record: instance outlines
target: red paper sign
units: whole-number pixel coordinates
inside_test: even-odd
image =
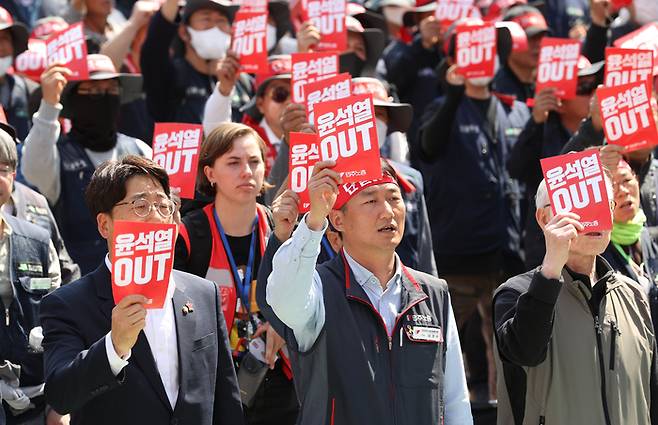
[[[305,0],[291,0],[289,3],[290,14],[290,18],[294,28],[295,32],[298,32],[301,26],[307,19],[305,8]]]
[[[289,188],[298,194],[300,200],[299,205],[299,212],[304,213],[310,210],[310,201],[308,189],[308,181],[310,180],[315,164],[320,160],[318,135],[314,133],[301,133],[291,132],[289,143],[290,148],[289,165],[290,174],[289,181]]]
[[[320,80],[335,76],[338,72],[339,68],[339,63],[338,54],[331,52],[326,53],[318,52],[312,53],[295,53],[291,55],[292,67],[292,76],[291,80],[292,94],[293,103],[306,104],[305,87],[308,84]]]
[[[466,18],[481,18],[481,15],[477,7],[475,7],[472,0],[438,0],[437,7],[435,13],[436,19],[440,22],[442,26],[447,27],[458,20]]]
[[[466,78],[493,77],[494,75],[496,55],[496,29],[494,24],[473,25],[458,25],[456,31],[456,63],[458,67],[458,72]]]
[[[233,32],[232,39],[232,50],[236,52],[240,59],[241,70],[248,73],[267,72],[268,66],[268,56],[266,38],[268,13],[254,13],[238,11],[232,25]]]
[[[182,123],[156,123],[154,128],[153,149],[153,161],[166,170],[170,178],[170,187],[175,188],[180,188],[180,198],[194,199],[198,160],[203,131],[201,125]]]
[[[349,73],[341,73],[339,75],[311,83],[305,86],[306,100],[306,111],[309,122],[314,123],[314,105],[323,102],[336,100],[346,98],[352,94],[351,83],[351,77]]]
[[[239,6],[240,4],[239,12],[262,13],[267,12],[267,0],[239,0]]]
[[[618,145],[625,146],[627,151],[646,148],[658,144],[658,134],[650,103],[651,96],[644,81],[613,87],[602,87],[596,90],[605,134],[608,143]]]
[[[612,230],[612,216],[610,208],[610,202],[598,151],[587,150],[585,151],[541,159],[541,165],[547,186],[551,207],[554,214],[572,212],[579,215],[581,224],[585,227],[584,233]]]
[[[653,53],[648,50],[628,49],[611,47],[607,47],[605,51],[605,86],[612,87],[635,82],[646,81],[648,92],[652,92]]]
[[[381,168],[379,146],[375,121],[375,111],[371,94],[350,96],[349,98],[317,104],[315,108],[315,125],[320,141],[320,152],[321,160],[335,160],[337,165],[333,168],[342,175],[343,183],[349,183],[380,178],[382,174]]]
[[[16,57],[14,64],[15,72],[36,82],[40,82],[40,77],[47,67],[46,42],[38,39],[30,39],[28,43],[28,49]]]
[[[653,52],[654,64],[654,69],[653,74],[658,75],[658,23],[651,23],[645,25],[637,30],[628,34],[625,36],[618,39],[612,44],[616,47],[635,49],[651,50]]]
[[[318,51],[330,51],[334,50],[341,51],[346,50],[347,46],[346,13],[346,0],[301,0],[305,5],[306,18],[318,29],[321,36],[318,44],[314,49]]]
[[[73,73],[68,78],[69,81],[83,80],[89,80],[89,74],[87,60],[87,47],[82,23],[77,23],[60,32],[56,33],[47,40],[46,45],[47,57],[49,66],[57,63],[68,68]]]
[[[547,87],[556,87],[556,96],[563,99],[569,99],[575,97],[577,84],[577,64],[580,53],[580,42],[567,39],[563,39],[544,37],[541,42],[540,58],[537,73],[536,93]]]
[[[140,294],[152,299],[152,303],[144,306],[146,308],[163,308],[168,288],[174,257],[175,240],[177,235],[176,224],[161,224],[138,222],[117,221],[114,225],[113,252],[112,260],[112,285],[114,301],[118,304],[126,295]]]

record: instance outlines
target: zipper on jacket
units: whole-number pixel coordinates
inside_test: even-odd
[[[616,344],[616,338],[620,333],[619,328],[615,322],[611,321],[610,323],[611,327],[611,343],[609,369],[614,371],[615,367]]]
[[[597,314],[594,319],[595,319],[595,328],[597,347],[597,352],[599,363],[601,378],[601,395],[606,425],[611,425],[610,417],[607,400],[606,389],[606,380],[605,367],[603,355],[602,342],[601,338],[602,332],[602,328],[599,321],[599,317]]]
[[[10,325],[10,312],[9,308],[5,308],[5,323],[7,327]]]

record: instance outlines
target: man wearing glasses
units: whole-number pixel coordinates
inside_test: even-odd
[[[169,285],[164,308],[147,310],[143,307],[151,301],[141,295],[128,295],[116,304],[113,300],[110,269],[112,258],[108,254],[96,270],[47,297],[41,305],[41,320],[44,331],[44,360],[47,402],[59,413],[71,413],[73,423],[83,425],[150,424],[241,425],[243,421],[241,403],[229,348],[226,327],[216,287],[210,282],[192,275],[174,270],[169,277]],[[92,216],[96,219],[98,232],[106,239],[110,249],[116,220],[152,223],[173,223],[176,205],[171,199],[168,176],[164,170],[151,161],[138,156],[130,155],[122,159],[105,162],[95,172],[86,192],[86,199]]]
[[[67,68],[55,65],[46,70],[41,77],[43,96],[39,110],[34,116],[32,128],[25,141],[21,169],[26,179],[46,197],[52,208],[69,253],[84,274],[93,270],[106,252],[106,245],[96,230],[96,222],[84,206],[83,193],[94,171],[102,162],[129,154],[151,157],[151,149],[143,142],[117,132],[117,121],[120,105],[136,99],[141,92],[141,76],[117,73],[110,59],[103,55],[88,55],[90,79],[86,81],[66,83],[70,72]],[[59,115],[70,119],[72,127],[70,132],[60,137]]]
[[[656,341],[644,289],[634,281],[614,271],[600,255],[609,244],[611,232],[588,232],[580,221],[580,217],[572,212],[553,215],[545,182],[541,181],[537,192],[535,218],[544,232],[546,252],[541,266],[511,279],[499,287],[494,294],[494,323],[497,349],[498,389],[498,424],[591,424],[614,425],[629,424],[646,425],[658,423],[658,376],[656,366]],[[607,195],[612,199],[612,185],[606,176]],[[610,213],[615,208],[612,201]]]

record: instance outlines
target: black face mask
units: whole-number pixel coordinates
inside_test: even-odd
[[[118,95],[107,94],[99,95],[81,95],[75,94],[70,97],[68,108],[69,107],[72,125],[71,134],[75,139],[79,143],[84,147],[93,151],[103,152],[112,149],[116,145],[117,129],[117,120],[119,112],[120,103],[120,99]]]
[[[361,77],[361,74],[365,65],[365,61],[361,59],[354,53],[344,53],[346,54],[341,54],[339,58],[340,62],[340,73],[347,72],[354,78]]]

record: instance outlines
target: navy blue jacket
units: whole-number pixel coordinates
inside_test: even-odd
[[[463,258],[499,252],[514,260],[520,260],[521,208],[521,190],[517,181],[510,177],[505,166],[511,151],[521,130],[530,116],[528,109],[523,103],[515,102],[510,107],[492,96],[486,118],[472,99],[453,92],[436,102],[436,111],[428,111],[425,122],[421,130],[421,144],[427,161],[433,161],[432,166],[425,174],[427,200],[437,267],[440,273],[473,273],[473,267],[455,266]],[[486,125],[493,119],[497,122],[495,126]]]
[[[6,74],[4,83],[9,85],[10,93],[9,103],[2,105],[6,115],[8,123],[15,128],[18,139],[23,140],[27,135],[31,127],[31,116],[29,112],[29,99],[31,95],[38,86],[37,84],[25,78],[16,75]]]
[[[44,334],[44,363],[46,379],[45,393],[48,403],[60,414],[72,413],[72,425],[135,425],[152,424],[243,425],[243,413],[224,319],[216,286],[210,282],[192,275],[174,270],[171,275],[177,285],[172,298],[176,327],[179,364],[179,391],[175,409],[171,407],[145,334],[141,331],[136,344],[132,349],[128,365],[115,377],[110,369],[105,346],[105,336],[111,329],[112,310],[115,305],[112,293],[110,272],[104,262],[93,272],[49,294],[42,302],[41,318]],[[184,314],[181,307],[189,302],[193,305],[193,313]]]
[[[13,363],[21,366],[20,386],[27,386],[39,385],[44,382],[43,369],[43,358],[41,353],[36,352],[29,347],[28,339],[30,331],[35,327],[40,326],[39,315],[40,304],[43,296],[49,292],[50,288],[33,287],[30,282],[34,278],[48,278],[50,236],[47,231],[38,226],[17,218],[3,214],[3,218],[13,231],[10,237],[10,276],[15,294],[12,303],[6,307],[0,299],[5,318],[9,322],[9,326],[0,326],[0,360],[8,360]]]

